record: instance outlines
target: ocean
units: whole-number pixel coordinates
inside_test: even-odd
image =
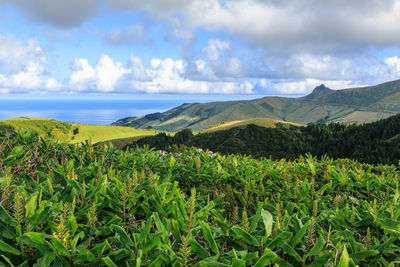
[[[155,99],[148,98],[144,99],[93,99],[95,100],[82,99],[0,99],[0,120],[9,118],[22,117],[39,117],[58,120],[65,122],[71,122],[108,125],[122,118],[132,116],[141,116],[152,113],[165,111],[185,103],[233,100],[255,98],[247,96],[243,97],[233,96],[227,97],[219,96],[215,98],[206,97],[200,98],[194,96],[191,98],[186,96],[185,98],[167,96],[163,98],[159,96]]]
[[[182,101],[170,99],[166,100],[58,100],[20,100],[12,99],[10,100],[0,100],[0,119],[20,117],[39,117],[58,120],[65,122],[72,122],[92,124],[100,124],[107,125],[112,123],[121,118],[132,116],[142,116],[150,113],[166,111],[183,103]]]

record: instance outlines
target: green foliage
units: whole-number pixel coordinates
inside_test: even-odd
[[[194,135],[185,139],[172,137],[162,134],[156,136],[148,137],[139,140],[129,147],[148,145],[157,149],[167,150],[169,146],[177,145],[194,146],[226,154],[238,153],[257,157],[265,157],[279,160],[283,158],[293,160],[302,155],[308,153],[318,157],[328,156],[334,158],[348,158],[366,163],[379,164],[397,164],[400,157],[400,133],[400,115],[396,115],[373,123],[358,125],[346,125],[337,123],[325,124],[311,124],[305,127],[299,127],[292,125],[279,125],[275,128],[266,128],[251,124],[243,127],[237,127],[226,130]],[[312,183],[310,193],[313,193]]]
[[[300,157],[292,161],[278,161],[262,158],[257,160],[247,156],[233,155],[226,156],[192,148],[181,148],[169,153],[142,148],[123,151],[110,146],[93,145],[88,142],[77,145],[61,144],[38,138],[35,134],[24,132],[0,135],[0,142],[0,265],[13,266],[266,266],[377,266],[394,266],[399,259],[400,217],[398,185],[400,174],[397,165],[367,165],[347,159],[334,160],[327,157],[318,160],[313,156]],[[310,198],[311,184],[314,192]]]

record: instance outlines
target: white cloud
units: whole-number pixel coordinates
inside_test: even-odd
[[[202,49],[202,53],[206,58],[207,59],[211,61],[216,61],[220,59],[221,53],[222,53],[227,50],[230,49],[230,43],[225,41],[221,41],[217,39],[218,40],[210,40],[208,41],[208,45]]]
[[[393,56],[395,57],[389,57],[384,60],[384,61],[392,70],[396,76],[400,76],[400,58],[397,56]]]
[[[30,40],[25,44],[18,41],[11,36],[0,36],[0,87],[3,92],[23,92],[40,89],[42,82],[41,77],[45,69],[44,65],[46,59],[43,51],[36,40]]]
[[[102,55],[99,60],[95,68],[97,81],[97,87],[98,91],[103,92],[110,92],[115,90],[115,85],[123,75],[129,73],[129,70],[124,68],[120,62],[116,62],[107,55]]]
[[[121,77],[123,75],[129,72],[129,70],[125,69],[120,62],[116,62],[107,55],[102,55],[99,60],[94,67],[90,66],[87,59],[76,59],[72,66],[72,73],[70,78],[69,85],[72,91],[89,91],[110,92],[115,91],[115,86]]]
[[[151,59],[147,65],[142,58],[131,55],[126,67],[119,62],[116,62],[107,55],[103,55],[95,65],[91,66],[87,59],[76,59],[72,67],[72,73],[69,82],[69,87],[71,91],[86,91],[105,92],[134,93],[138,92],[149,93],[169,93],[192,94],[248,94],[253,93],[254,85],[248,81],[242,80],[231,81],[227,80],[210,81],[206,80],[194,80],[186,77],[187,65],[185,61],[181,60],[175,60],[168,58],[163,60],[156,58]]]
[[[63,85],[58,80],[54,78],[50,78],[46,80],[45,85],[46,90],[51,91],[56,91],[56,92],[61,90]]]
[[[73,64],[71,68],[72,72],[69,83],[71,90],[84,91],[86,90],[89,91],[93,88],[93,83],[95,82],[96,76],[95,70],[90,66],[87,59],[86,59],[80,58],[82,59],[75,59]]]
[[[148,77],[148,81],[141,82],[136,80],[131,80],[130,83],[132,87],[141,92],[152,93],[172,93],[195,94],[248,94],[253,93],[254,85],[249,82],[231,81],[217,81],[213,82],[205,80],[193,80],[185,78],[186,68],[187,66],[184,61],[180,60],[167,59],[163,60],[159,59],[152,59],[146,71]]]

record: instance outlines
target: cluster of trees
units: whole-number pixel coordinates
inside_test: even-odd
[[[389,118],[368,124],[356,125],[349,125],[336,123],[324,124],[311,124],[304,127],[281,125],[276,128],[267,128],[254,125],[249,125],[232,129],[204,134],[193,135],[189,128],[177,133],[173,138],[163,133],[154,136],[142,138],[130,147],[148,145],[157,149],[165,150],[174,144],[178,145],[193,146],[227,154],[236,153],[251,155],[255,157],[270,157],[274,159],[294,159],[303,154],[310,153],[314,156],[320,156],[327,155],[334,158],[348,158],[363,162],[377,164],[398,164],[400,157],[400,115],[396,115]]]

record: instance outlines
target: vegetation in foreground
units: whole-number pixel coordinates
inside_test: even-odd
[[[156,131],[114,126],[102,125],[95,125],[75,123],[61,122],[56,120],[30,117],[22,117],[3,120],[0,121],[0,130],[3,128],[8,128],[15,131],[21,130],[21,129],[33,131],[44,138],[67,143],[79,143],[89,139],[94,143],[120,138],[144,136],[154,135]]]
[[[400,259],[400,241],[399,166],[374,166],[345,159],[333,160],[324,156],[320,161],[310,156],[290,161],[255,160],[250,157],[234,155],[226,156],[193,148],[166,152],[143,148],[123,151],[110,147],[93,146],[87,142],[80,145],[59,144],[44,140],[29,132],[0,136],[0,264],[10,266],[260,266],[278,265],[283,266],[394,266]]]

